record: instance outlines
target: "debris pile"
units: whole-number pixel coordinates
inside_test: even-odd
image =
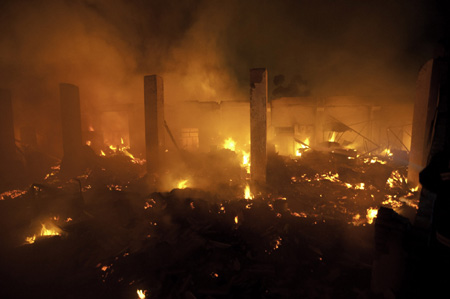
[[[34,184],[27,190],[15,190],[9,195],[3,193],[0,202],[0,257],[0,298],[290,298],[358,298],[371,296],[370,284],[375,245],[369,210],[384,206],[415,211],[416,198],[414,190],[407,190],[403,169],[389,162],[365,160],[361,158],[343,160],[332,155],[317,153],[313,156],[303,155],[298,161],[275,155],[269,158],[267,191],[245,199],[245,167],[238,171],[233,166],[230,173],[204,169],[204,173],[216,174],[212,184],[201,181],[203,167],[210,169],[209,163],[197,164],[194,172],[186,168],[193,182],[202,182],[202,188],[173,189],[169,192],[143,192],[145,181],[139,175],[143,166],[126,160],[124,156],[102,158],[100,167],[90,169],[85,175],[69,180],[62,180],[56,167],[41,184]],[[210,155],[208,159],[224,160],[232,166],[233,155],[225,150]],[[123,173],[117,170],[128,163]],[[212,186],[221,188],[214,192]],[[50,232],[41,233],[44,228]]]

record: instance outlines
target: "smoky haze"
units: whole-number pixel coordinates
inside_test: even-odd
[[[417,73],[421,65],[432,56],[435,45],[445,32],[444,20],[436,1],[288,1],[196,1],[192,0],[172,1],[130,1],[120,0],[50,1],[3,1],[0,5],[0,23],[2,33],[0,37],[0,87],[11,89],[14,101],[16,123],[35,126],[42,139],[49,143],[56,143],[57,130],[53,124],[58,122],[58,83],[65,82],[79,85],[83,111],[94,111],[110,105],[134,103],[142,106],[143,96],[143,75],[159,74],[165,79],[165,97],[168,104],[176,105],[177,101],[191,100],[208,101],[248,100],[248,69],[256,67],[267,67],[271,86],[274,75],[284,74],[287,82],[295,76],[301,76],[314,96],[352,95],[400,95],[412,100]]]

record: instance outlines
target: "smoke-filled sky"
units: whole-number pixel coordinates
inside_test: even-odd
[[[45,110],[45,94],[57,93],[57,83],[66,82],[78,85],[84,101],[93,106],[142,100],[143,75],[158,74],[164,77],[166,101],[189,100],[245,100],[248,96],[248,69],[256,67],[268,67],[271,81],[274,75],[285,74],[287,84],[292,76],[299,75],[306,80],[312,95],[379,95],[390,94],[413,95],[416,76],[420,66],[430,58],[437,43],[446,33],[445,10],[439,1],[399,0],[317,0],[244,0],[215,1],[211,0],[86,0],[82,1],[62,0],[7,1],[0,1],[0,87],[9,89],[22,100]]]

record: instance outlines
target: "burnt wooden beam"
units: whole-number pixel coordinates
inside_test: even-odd
[[[268,89],[267,82],[268,78],[267,71],[265,68],[250,69],[250,122],[251,156],[251,179],[254,184],[258,185],[262,185],[266,183],[267,157],[267,116],[268,94]]]
[[[163,77],[155,75],[144,76],[144,99],[145,121],[145,136],[146,148],[147,170],[147,174],[156,174],[160,172],[161,168],[165,141],[164,138],[165,131],[164,118],[164,92]]]
[[[63,150],[63,157],[61,165],[61,171],[70,176],[78,174],[83,170],[84,163],[83,162],[83,147],[82,138],[81,115],[79,92],[78,86],[66,83],[59,84],[60,94],[61,117]]]

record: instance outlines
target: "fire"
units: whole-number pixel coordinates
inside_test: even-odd
[[[295,155],[298,157],[301,157],[303,152],[304,152],[310,148],[309,145],[310,141],[307,137],[303,143],[297,143],[296,141],[296,151]]]
[[[239,157],[241,157],[242,161],[241,166],[246,169],[246,173],[250,174],[250,153],[243,150],[237,149],[237,145],[235,141],[230,137],[231,138],[228,138],[224,141],[223,146],[224,149],[228,149],[232,151],[237,153]]]
[[[145,292],[146,294],[146,290],[142,290],[138,289],[137,291],[138,297],[140,299],[145,299],[146,297]]]
[[[374,218],[376,218],[378,211],[378,209],[374,208],[369,208],[368,210],[367,208],[367,213],[366,217],[368,224],[372,224],[374,220]]]
[[[361,183],[357,185],[356,184],[355,189],[360,190],[364,190],[365,188],[365,183]]]
[[[178,181],[177,188],[180,189],[186,189],[187,187],[188,180],[186,179],[187,180],[183,180],[179,182]]]
[[[243,158],[242,162],[242,166],[245,168],[247,173],[250,173],[250,154],[248,152],[242,151]]]
[[[42,229],[41,227],[40,236],[51,236],[62,235],[55,229],[50,229],[45,226],[46,225],[41,223]],[[33,237],[27,237],[26,240],[27,243],[32,244],[34,243],[36,239],[36,235],[31,236]]]
[[[406,178],[403,177],[402,174],[400,174],[398,170],[393,170],[389,178],[387,179],[386,184],[387,184],[389,188],[400,187],[402,186],[402,184],[406,183]]]
[[[393,156],[393,154],[390,149],[391,148],[387,148],[383,150],[381,154],[389,157]]]
[[[236,143],[231,137],[229,138],[224,141],[223,148],[228,149],[232,151],[235,151],[236,149]]]
[[[336,136],[336,132],[332,132],[331,137],[327,140],[330,142],[335,142]]]
[[[415,187],[410,189],[411,192],[417,192],[419,188],[419,185],[418,185]]]
[[[126,143],[124,139],[120,137],[120,145],[109,145],[108,148],[113,155],[115,154],[119,154],[119,153],[126,156],[130,158],[132,163],[142,165],[147,161],[145,159],[141,159],[134,157],[134,155],[129,152],[130,148]],[[106,154],[102,149],[100,152],[101,157],[102,156],[106,156]]]
[[[254,197],[251,193],[249,185],[247,184],[244,191],[244,198],[248,200],[252,200]]]

